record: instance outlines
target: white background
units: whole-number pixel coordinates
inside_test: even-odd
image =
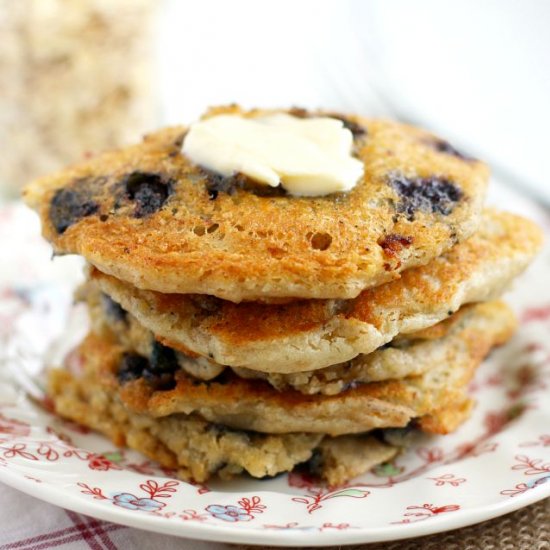
[[[207,105],[238,102],[246,106],[287,106],[326,107],[377,115],[398,116],[439,132],[467,150],[490,162],[496,172],[517,185],[544,192],[550,202],[549,130],[550,126],[550,2],[543,0],[277,0],[204,0],[198,1],[166,0],[159,23],[158,52],[160,71],[161,123],[181,123],[197,118]]]

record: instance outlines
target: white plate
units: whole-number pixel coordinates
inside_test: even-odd
[[[546,250],[508,296],[522,320],[519,332],[509,344],[495,352],[480,369],[471,387],[479,401],[472,418],[455,434],[444,437],[421,436],[411,449],[394,462],[339,488],[317,488],[304,475],[294,474],[267,481],[246,479],[195,486],[175,479],[136,453],[117,449],[106,439],[53,416],[28,398],[18,386],[24,384],[29,392],[41,397],[41,373],[45,364],[54,362],[85,330],[85,311],[71,306],[71,290],[77,280],[79,262],[72,257],[48,263],[49,248],[39,238],[35,217],[18,205],[0,210],[0,257],[3,279],[0,283],[0,337],[4,354],[0,369],[0,480],[40,499],[102,519],[159,532],[198,539],[255,544],[323,546],[391,540],[429,534],[472,524],[513,511],[550,495],[550,338],[550,250]],[[550,221],[542,212],[514,197],[514,201],[549,227]]]

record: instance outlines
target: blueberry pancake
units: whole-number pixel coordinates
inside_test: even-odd
[[[339,118],[353,136],[353,153],[363,172],[352,190],[317,196],[293,196],[282,187],[258,186],[252,178],[238,173],[224,177],[200,167],[181,152],[189,133],[186,127],[169,128],[147,136],[141,144],[105,154],[28,185],[23,195],[27,203],[40,213],[44,236],[52,243],[56,254],[78,253],[103,272],[141,288],[166,293],[206,294],[234,302],[291,298],[352,299],[363,290],[397,278],[404,269],[425,264],[473,234],[478,227],[489,174],[485,164],[460,154],[445,142],[424,131],[394,122],[348,116]],[[255,111],[243,112],[235,106],[209,114],[240,114],[247,119],[264,117],[277,112]],[[293,120],[330,114],[290,110]]]
[[[351,478],[366,472],[376,465],[389,461],[399,452],[399,447],[384,442],[383,434],[331,437],[315,434],[300,433],[275,435],[236,430],[206,421],[197,416],[177,415],[161,418],[154,418],[129,411],[120,401],[114,389],[103,378],[91,375],[75,376],[65,370],[55,370],[51,373],[49,390],[57,412],[64,416],[107,435],[117,445],[133,448],[165,467],[176,470],[179,478],[202,483],[215,476],[226,480],[244,472],[256,478],[272,477],[302,464],[312,473],[332,485],[342,484]]]
[[[220,364],[271,373],[294,373],[323,368],[350,360],[361,354],[368,354],[391,340],[398,334],[405,334],[431,326],[446,318],[463,304],[492,299],[500,294],[529,263],[541,245],[541,232],[534,223],[515,215],[489,210],[482,216],[482,225],[477,233],[424,266],[406,270],[399,279],[364,291],[355,299],[346,301],[328,300],[301,300],[286,304],[234,303],[207,296],[168,294],[140,289],[92,268],[89,277],[110,297],[131,314],[160,341],[187,354],[196,354]]]
[[[99,293],[93,286],[86,289],[87,302],[92,322],[92,330],[96,335],[113,339],[127,352],[151,358],[162,349],[173,359],[172,373],[179,368],[193,378],[204,381],[215,381],[227,368],[241,378],[264,380],[279,391],[294,389],[308,395],[318,394],[333,395],[360,384],[377,381],[392,380],[419,375],[438,365],[466,361],[470,353],[467,343],[477,340],[480,333],[493,334],[504,326],[506,331],[511,330],[509,309],[501,302],[488,302],[465,306],[445,320],[428,328],[405,335],[399,335],[387,344],[369,354],[361,354],[351,360],[320,369],[282,374],[265,372],[239,367],[229,367],[189,352],[184,353],[164,345],[133,316],[122,309],[106,295]]]
[[[180,368],[173,351],[163,346],[154,346],[149,358],[129,351],[107,335],[89,334],[79,350],[85,369],[117,391],[120,400],[130,411],[157,418],[178,414],[197,415],[208,421],[234,428],[277,434],[300,432],[328,434],[332,436],[365,432],[377,428],[404,427],[412,420],[435,414],[446,407],[456,407],[458,416],[449,415],[448,423],[441,425],[442,434],[451,431],[464,419],[464,410],[469,410],[470,401],[465,392],[466,386],[482,360],[493,347],[506,341],[515,329],[515,318],[506,306],[498,304],[495,311],[487,308],[482,321],[468,330],[468,322],[455,334],[450,333],[440,340],[431,340],[422,350],[428,365],[424,372],[406,378],[354,384],[334,395],[308,395],[292,388],[279,391],[262,380],[244,379],[228,370],[210,381],[198,380]],[[415,343],[393,358],[397,363],[405,361],[403,355],[411,354],[416,359],[420,354],[414,354]],[[447,348],[446,355],[437,349],[438,344]]]

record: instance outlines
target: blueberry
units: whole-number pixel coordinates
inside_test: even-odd
[[[144,370],[143,377],[152,388],[156,391],[166,391],[174,389],[176,386],[176,382],[173,373],[169,372],[160,373],[156,373],[150,370]]]
[[[207,170],[203,170],[206,176],[206,187],[210,200],[215,200],[218,196],[220,192],[229,194],[233,194],[238,187],[238,183],[235,176],[226,177],[214,172]]]
[[[449,179],[437,176],[432,176],[423,178],[417,177],[407,177],[401,174],[392,174],[389,178],[389,183],[399,196],[400,200],[396,207],[398,212],[404,214],[410,221],[414,220],[415,214],[418,210],[427,213],[438,213],[444,215],[449,215],[454,209],[456,205],[464,196],[463,191],[454,183]]]
[[[164,204],[173,191],[173,183],[162,176],[157,174],[137,171],[128,175],[124,180],[125,196],[135,203],[134,217],[141,218],[148,216],[158,211]]]
[[[448,142],[442,139],[437,138],[425,142],[429,145],[434,149],[439,152],[453,156],[454,156],[462,160],[471,161],[475,160],[474,158],[461,152],[454,147]]]
[[[176,386],[174,374],[179,367],[176,360],[174,351],[157,342],[154,342],[150,360],[144,357],[134,353],[126,353],[123,357],[118,372],[119,383],[123,383],[142,378],[156,391],[164,391],[172,389]]]
[[[163,345],[156,341],[153,341],[151,355],[147,367],[143,372],[142,376],[147,381],[150,386],[159,391],[164,391],[172,389],[176,386],[175,373],[179,368],[174,350]]]
[[[117,376],[120,383],[123,384],[127,382],[141,378],[150,365],[146,358],[134,353],[127,353],[123,355],[118,371]]]
[[[155,340],[152,345],[152,348],[150,360],[150,369],[152,373],[157,373],[159,374],[168,372],[172,373],[179,369],[179,365],[174,350],[161,344]]]
[[[202,168],[202,170],[206,178],[206,188],[210,200],[214,200],[218,197],[220,193],[231,195],[235,194],[239,190],[247,191],[261,197],[269,197],[282,196],[286,195],[286,191],[282,186],[272,187],[256,183],[251,179],[240,173],[229,176],[225,176]]]
[[[69,227],[83,218],[91,215],[95,213],[99,210],[99,205],[85,194],[77,190],[69,188],[63,188],[56,191],[50,203],[49,218],[51,222],[58,234],[63,234]]]
[[[418,430],[412,422],[402,428],[386,428],[382,430],[380,434],[384,442],[397,447],[406,447],[410,445],[418,434]]]
[[[356,380],[352,380],[352,381],[347,382],[342,386],[342,390],[340,391],[344,392],[350,390],[356,389],[356,388],[362,383]]]
[[[363,137],[367,135],[367,129],[361,125],[345,117],[341,116],[337,116],[335,117],[343,123],[344,128],[350,130],[354,138],[358,138]]]
[[[320,476],[322,472],[324,461],[323,453],[319,449],[315,449],[312,454],[310,458],[306,463],[305,466],[309,474],[313,476]]]
[[[354,138],[358,138],[367,135],[367,129],[363,126],[342,115],[335,113],[328,113],[325,115],[341,121],[346,129],[350,130]],[[298,118],[308,118],[318,116],[323,116],[309,111],[300,107],[293,107],[289,110],[289,114]]]
[[[121,305],[114,301],[111,297],[104,293],[102,293],[101,296],[102,305],[106,315],[114,322],[127,322],[127,312],[123,309]]]

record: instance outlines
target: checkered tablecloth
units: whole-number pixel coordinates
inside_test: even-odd
[[[189,550],[208,550],[245,549],[250,547],[196,541],[148,532],[105,522],[51,505],[0,484],[0,550],[33,550],[59,548],[66,550],[116,550],[120,549]],[[503,517],[474,526],[446,533],[407,541],[350,547],[376,550],[550,550],[550,499],[541,502]]]
[[[51,505],[22,493],[0,483],[0,550],[34,550],[60,548],[64,550],[89,550],[142,549],[169,550],[173,549],[184,550],[217,550],[225,545],[186,540],[170,536],[161,535],[102,521]]]

